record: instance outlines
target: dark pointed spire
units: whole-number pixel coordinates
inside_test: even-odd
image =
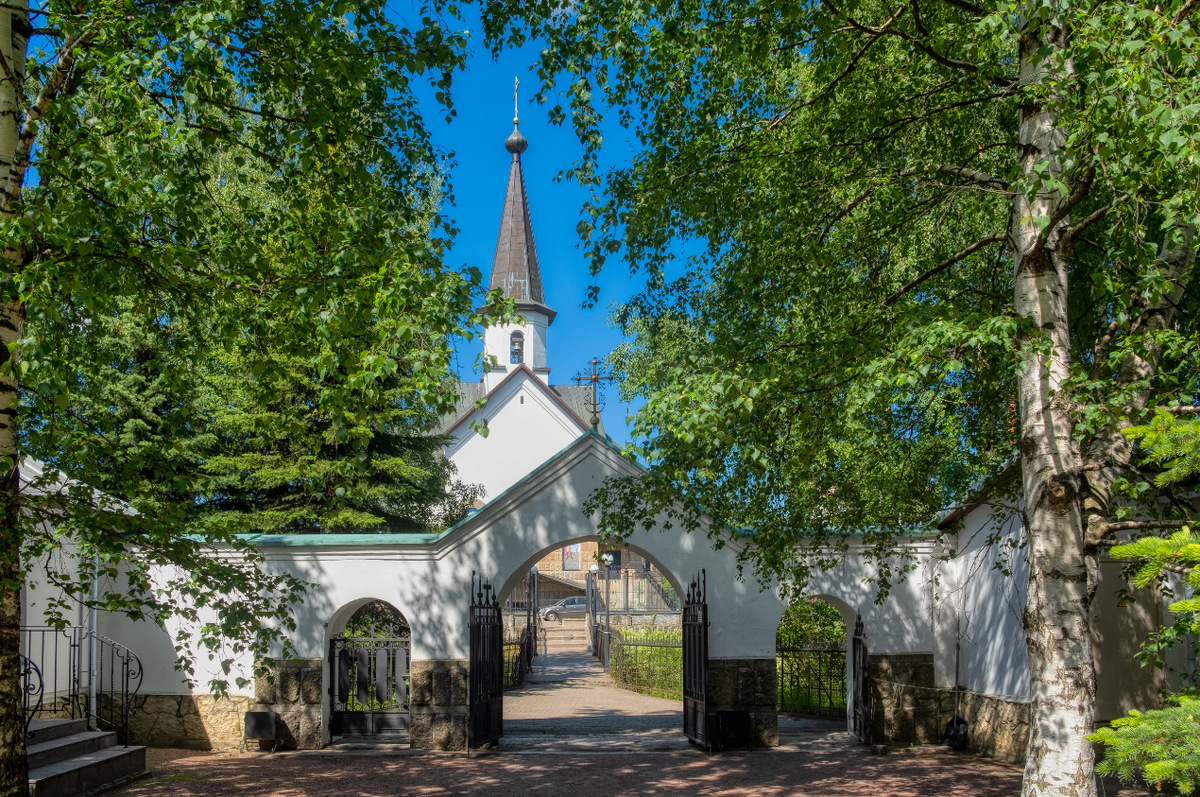
[[[505,149],[513,154],[500,228],[489,285],[489,289],[501,289],[506,297],[513,299],[523,308],[545,313],[551,322],[556,313],[545,305],[545,299],[529,213],[520,157],[528,148],[528,142],[518,130],[518,119],[514,116],[514,130],[505,142]]]
[[[503,289],[505,296],[520,302],[545,303],[544,295],[527,201],[520,156],[528,147],[528,143],[514,125],[514,130],[505,143],[505,148],[513,155],[489,287]]]

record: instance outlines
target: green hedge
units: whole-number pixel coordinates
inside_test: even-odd
[[[678,629],[651,629],[625,629],[614,635],[609,664],[610,674],[614,682],[622,687],[641,694],[669,699],[683,700],[682,632]]]

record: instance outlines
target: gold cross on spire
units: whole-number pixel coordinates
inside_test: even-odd
[[[514,77],[514,93],[513,97],[514,101],[514,125],[518,124],[518,99],[519,79]]]
[[[590,362],[591,369],[590,373],[576,375],[573,380],[580,384],[587,382],[591,384],[592,390],[591,402],[586,406],[592,413],[590,421],[593,428],[597,428],[599,424],[599,414],[604,405],[599,401],[598,386],[601,381],[611,381],[615,377],[611,375],[603,375],[599,360],[594,356]]]

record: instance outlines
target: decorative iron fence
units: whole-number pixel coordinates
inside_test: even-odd
[[[624,629],[612,628],[605,636],[608,641],[607,664],[610,676],[617,685],[641,694],[677,700],[683,700],[683,649],[682,636],[679,629]]]
[[[846,650],[842,648],[788,648],[777,648],[778,710],[816,716],[845,717],[847,712]]]
[[[21,648],[32,669],[24,682],[28,690],[34,669],[40,677],[42,686],[38,700],[26,703],[26,722],[38,716],[57,718],[93,718],[99,727],[117,731],[126,747],[129,740],[129,719],[133,712],[133,699],[141,685],[143,671],[141,661],[133,651],[118,643],[82,627],[21,627]]]
[[[533,657],[537,655],[538,635],[538,629],[535,625],[521,629],[520,636],[516,638],[508,637],[503,644],[504,670],[504,688],[508,689],[523,686],[526,677],[532,670]]]
[[[22,705],[26,732],[28,736],[30,724],[36,713],[41,709],[44,692],[44,682],[39,668],[33,661],[19,653],[18,658],[19,675],[21,682]]]

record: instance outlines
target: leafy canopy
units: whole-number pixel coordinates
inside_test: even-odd
[[[801,584],[812,567],[829,565],[853,534],[878,558],[883,591],[907,565],[894,557],[900,536],[918,531],[978,480],[997,473],[1020,447],[1017,344],[1046,339],[1014,310],[1013,245],[1008,236],[1015,197],[1049,191],[1062,196],[1076,230],[1066,243],[1071,379],[1055,400],[1067,402],[1080,448],[1127,421],[1128,408],[1194,401],[1198,386],[1195,291],[1172,294],[1192,278],[1193,260],[1174,276],[1158,255],[1188,240],[1196,220],[1199,41],[1188,3],[995,3],[925,0],[904,4],[711,1],[666,5],[635,0],[586,0],[549,19],[540,67],[551,118],[570,118],[588,150],[568,173],[595,189],[579,225],[594,274],[618,259],[646,279],[646,291],[616,312],[615,323],[632,339],[611,358],[626,400],[642,397],[630,453],[650,466],[646,479],[609,481],[587,506],[603,512],[605,533],[619,537],[661,515],[694,529],[706,513],[718,543],[740,540],[741,556],[763,576]],[[1024,171],[1018,131],[1021,107],[1048,107],[1065,133],[1054,159]],[[1041,82],[1018,74],[1020,33],[1053,23],[1072,31],[1062,50],[1047,55]],[[632,131],[640,147],[631,164],[599,170],[601,112],[607,105]],[[1129,471],[1115,487],[1131,501],[1108,504],[1111,519],[1120,519],[1146,495],[1147,479]],[[1124,365],[1131,354],[1153,355],[1154,371],[1148,379],[1126,379]],[[1165,295],[1174,315],[1171,325],[1155,327]],[[1062,220],[1040,217],[1043,231]]]
[[[0,296],[18,304],[26,327],[2,368],[22,389],[17,415],[29,446],[61,470],[23,466],[21,504],[4,556],[67,591],[49,617],[60,624],[98,576],[101,608],[176,627],[181,668],[194,677],[193,643],[213,660],[211,688],[227,689],[234,657],[284,646],[304,584],[261,568],[262,556],[234,533],[263,524],[265,512],[246,512],[239,522],[209,522],[194,504],[240,493],[248,503],[274,466],[299,470],[273,475],[316,514],[343,512],[348,523],[376,516],[365,475],[385,470],[393,484],[422,480],[401,468],[429,463],[395,457],[378,415],[385,405],[402,438],[416,433],[398,417],[436,415],[454,402],[451,339],[473,335],[512,308],[483,295],[479,271],[446,268],[441,256],[455,227],[436,210],[451,199],[415,93],[419,80],[429,83],[449,116],[451,73],[463,67],[467,43],[455,4],[431,2],[400,12],[383,2],[160,2],[82,5],[50,0],[32,12],[36,33],[18,101],[21,129],[0,224],[0,238],[13,264],[0,277]],[[322,452],[308,461],[282,448],[287,440]],[[14,465],[17,451],[0,451]]]

